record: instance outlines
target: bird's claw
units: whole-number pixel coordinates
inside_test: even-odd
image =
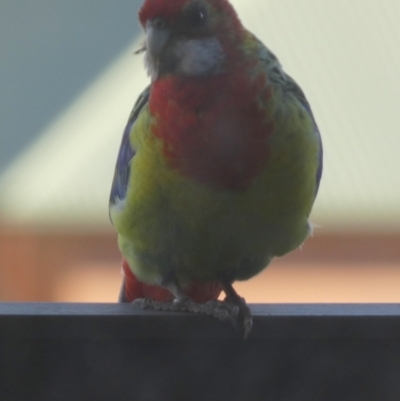
[[[246,339],[250,333],[252,328],[253,322],[253,318],[250,309],[247,304],[244,298],[238,297],[233,299],[226,297],[224,303],[232,305],[236,307],[238,311],[237,318],[237,322],[239,322],[239,326],[243,328],[244,334],[244,339]]]
[[[239,308],[235,305],[229,304],[216,300],[211,300],[202,305],[203,307],[201,313],[212,316],[223,322],[229,322],[233,327],[237,328],[237,318],[239,314]]]
[[[241,298],[241,302],[239,307],[241,318],[242,316],[242,323],[244,331],[244,339],[246,339],[250,333],[252,329],[253,322],[253,318],[250,309],[246,303],[244,298]]]
[[[160,311],[185,312],[197,314],[202,314],[215,317],[220,321],[229,323],[235,328],[242,327],[244,331],[244,338],[247,338],[252,328],[253,319],[250,309],[247,305],[244,298],[239,298],[234,300],[226,299],[223,301],[215,300],[211,300],[205,303],[198,303],[193,301],[189,298],[177,299],[171,302],[166,302],[156,301],[145,298],[134,299],[132,303],[138,305],[143,309],[148,309]]]
[[[145,298],[134,299],[132,303],[139,306],[143,309],[159,310],[163,311],[184,312],[207,315],[212,316],[223,322],[228,322],[237,329],[237,319],[240,312],[240,308],[232,303],[227,302],[223,302],[216,300],[212,300],[205,303],[198,303],[193,301],[189,298],[181,299],[183,300],[177,299],[171,302],[166,302],[156,301]]]

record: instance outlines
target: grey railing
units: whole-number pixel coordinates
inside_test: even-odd
[[[84,400],[193,401],[197,400],[290,401],[379,401],[400,401],[400,305],[385,304],[363,305],[252,305],[254,320],[253,331],[246,341],[231,327],[212,318],[179,313],[149,312],[132,305],[122,304],[34,304],[2,303],[0,307],[0,401],[13,400],[67,400],[71,401]]]

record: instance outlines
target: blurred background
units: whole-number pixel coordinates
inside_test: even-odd
[[[136,16],[142,0],[73,0],[66,2],[62,0],[0,0],[0,301],[116,301],[121,280],[116,235],[108,219],[108,197],[117,153],[123,129],[133,103],[148,81],[144,71],[142,56],[134,56],[142,35]],[[315,0],[232,0],[244,24],[278,55],[285,69],[303,88],[311,104],[323,137],[325,154],[324,171],[320,191],[312,217],[316,232],[302,248],[276,261],[260,275],[245,283],[237,283],[237,289],[251,302],[400,302],[400,181],[399,164],[400,142],[400,2],[396,0],[337,0],[330,2]]]

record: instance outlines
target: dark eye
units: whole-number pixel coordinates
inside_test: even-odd
[[[195,3],[189,7],[186,13],[186,22],[190,27],[194,28],[198,28],[202,27],[206,24],[207,20],[207,10],[203,3]]]
[[[161,30],[163,30],[167,28],[167,24],[165,20],[161,18],[156,18],[151,21],[151,25],[155,28]]]

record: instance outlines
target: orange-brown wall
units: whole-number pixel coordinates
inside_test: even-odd
[[[262,274],[244,283],[237,283],[236,288],[250,302],[400,302],[400,234],[318,234],[308,239],[303,248],[275,261]],[[119,266],[120,256],[116,243],[116,235],[112,232],[49,232],[25,228],[0,227],[0,301],[73,301],[114,302],[117,298],[121,278]]]

